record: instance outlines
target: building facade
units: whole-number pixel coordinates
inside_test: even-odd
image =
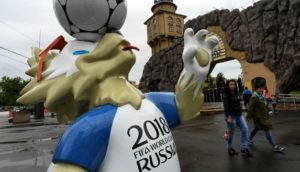
[[[253,89],[253,83],[263,79],[271,94],[286,94],[294,90],[299,90],[300,86],[300,27],[296,27],[300,24],[299,16],[300,18],[300,2],[296,1],[292,3],[288,0],[266,0],[259,1],[253,5],[241,11],[237,9],[233,10],[215,10],[191,20],[185,23],[185,28],[192,28],[195,32],[205,28],[222,39],[223,45],[213,52],[214,61],[211,68],[212,70],[215,64],[230,60],[236,59],[240,62],[243,73],[242,73],[245,86]],[[174,91],[175,86],[182,70],[183,65],[182,60],[183,42],[183,38],[177,38],[174,42],[172,46],[157,53],[154,53],[145,66],[139,87],[143,92],[156,91]],[[149,45],[155,47],[157,46],[156,39],[150,34],[148,38]],[[152,21],[155,14],[146,23]],[[155,1],[158,5],[161,1]],[[273,22],[275,21],[283,21],[281,22]],[[158,48],[152,51],[157,51]]]
[[[179,14],[176,13],[177,8],[176,4],[173,3],[173,0],[155,0],[152,9],[153,15],[144,23],[147,27],[148,44],[152,49],[152,55],[156,54],[157,53],[161,50],[169,47],[173,45],[174,39],[181,37],[183,33],[184,25],[184,20],[186,16]]]

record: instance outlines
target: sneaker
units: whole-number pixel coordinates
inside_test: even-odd
[[[252,140],[248,140],[248,145],[250,146],[254,146],[254,142]]]
[[[274,152],[282,152],[286,149],[283,147],[281,147],[277,145],[274,147]]]
[[[248,149],[243,149],[242,151],[241,149],[242,156],[247,157],[253,157],[253,156]]]
[[[268,113],[270,116],[273,115],[273,111],[269,111]]]
[[[232,156],[238,155],[238,152],[234,150],[236,149],[231,148],[229,150],[228,148],[228,153],[231,157]]]

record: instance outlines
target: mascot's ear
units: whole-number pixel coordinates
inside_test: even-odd
[[[37,81],[41,81],[42,79],[43,66],[45,58],[49,51],[52,50],[56,49],[61,50],[67,45],[67,43],[64,38],[63,36],[60,36],[54,40],[48,47],[39,54],[39,58],[37,74]]]
[[[29,76],[33,78],[37,77],[36,76],[37,71],[37,67],[39,56],[39,55],[41,51],[39,48],[33,47],[31,50],[32,57],[27,60],[27,62],[30,68],[25,73]]]

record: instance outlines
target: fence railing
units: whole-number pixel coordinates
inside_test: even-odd
[[[204,89],[203,91],[204,97],[204,101],[209,103],[218,102],[222,102],[222,93],[221,89],[215,88],[211,88],[213,89]]]
[[[283,103],[284,105],[285,110],[287,108],[287,104],[293,104],[293,105],[296,109],[298,105],[296,104],[300,104],[300,96],[293,95],[289,94],[279,94],[277,97],[277,102],[279,103]]]

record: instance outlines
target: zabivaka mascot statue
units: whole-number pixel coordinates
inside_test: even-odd
[[[194,118],[198,115],[203,101],[202,87],[209,71],[211,60],[211,51],[218,43],[218,39],[214,37],[207,37],[208,31],[201,30],[195,34],[192,29],[186,29],[184,36],[184,48],[183,55],[184,69],[177,84],[175,93],[161,92],[144,94],[137,89],[128,82],[128,74],[135,62],[135,56],[132,50],[137,48],[124,39],[119,31],[125,21],[127,9],[126,0],[53,0],[55,13],[62,27],[75,39],[66,43],[61,35],[44,50],[33,49],[32,57],[28,61],[30,68],[26,73],[32,77],[31,81],[22,91],[18,102],[25,104],[33,104],[41,102],[52,112],[56,112],[59,121],[65,123],[72,121],[60,140],[55,150],[52,162],[47,172],[142,172],[146,171],[157,172],[180,172],[180,166],[174,141],[170,129],[179,125],[184,121]],[[56,49],[61,51],[51,51]]]

